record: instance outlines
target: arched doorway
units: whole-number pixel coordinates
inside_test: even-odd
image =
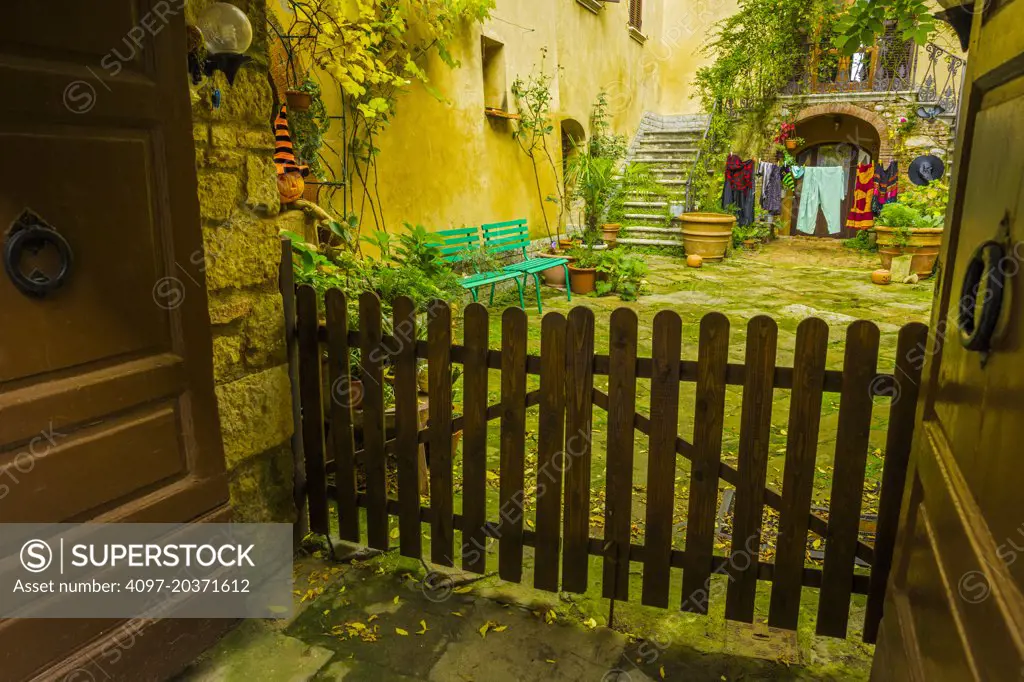
[[[562,120],[560,124],[562,156],[562,163],[563,177],[566,177],[566,172],[569,160],[577,150],[583,145],[586,140],[586,132],[583,126],[577,121],[570,118]]]
[[[883,152],[882,139],[875,124],[865,118],[844,113],[822,111],[798,120],[796,126],[796,136],[804,138],[804,146],[796,154],[797,165],[815,167],[838,166],[844,168],[847,192],[841,204],[840,213],[842,225],[838,234],[829,234],[824,214],[819,211],[813,236],[839,238],[850,238],[856,235],[856,230],[845,228],[845,222],[853,201],[858,165],[878,162]],[[799,181],[797,186],[790,213],[790,234],[806,235],[796,231],[803,183]]]

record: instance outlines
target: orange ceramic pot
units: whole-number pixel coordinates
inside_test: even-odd
[[[597,269],[591,268],[578,268],[572,265],[569,265],[570,280],[571,292],[575,294],[589,294],[595,290]]]
[[[879,269],[872,272],[871,277],[872,282],[879,285],[887,285],[891,283],[891,274],[889,270]]]
[[[893,256],[906,255],[913,255],[911,271],[923,279],[930,277],[934,269],[941,246],[944,228],[909,228],[909,235],[904,244],[898,237],[897,228],[876,225],[875,229],[879,248],[879,255],[883,269],[890,269]]]
[[[686,253],[698,255],[707,261],[718,261],[722,260],[732,239],[732,233],[736,218],[731,215],[711,213],[694,212],[682,214],[679,218],[682,225],[683,240]]]
[[[703,257],[697,254],[689,254],[686,261],[688,266],[694,268],[700,268],[703,263]]]

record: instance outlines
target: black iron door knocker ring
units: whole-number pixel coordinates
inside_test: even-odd
[[[38,216],[30,211],[26,211],[11,227],[7,235],[4,246],[4,267],[8,276],[19,291],[28,296],[42,298],[52,293],[64,285],[70,276],[74,260],[71,246],[65,238]],[[58,267],[55,273],[46,273],[36,268],[26,274],[22,265],[22,261],[27,252],[34,256],[47,247],[54,249],[57,255]]]
[[[983,353],[983,364],[991,348],[991,343],[999,322],[1005,293],[1006,275],[1004,271],[1006,248],[1002,242],[993,240],[981,244],[975,251],[968,263],[961,290],[958,319],[961,343],[968,350]]]

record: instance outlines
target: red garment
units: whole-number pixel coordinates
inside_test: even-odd
[[[859,165],[857,171],[853,202],[847,217],[846,227],[859,230],[873,227],[874,223],[873,214],[871,208],[871,201],[876,189],[874,164],[870,164]]]
[[[738,155],[732,154],[727,159],[725,175],[727,181],[733,189],[740,192],[744,192],[752,189],[753,183],[753,178],[754,160],[743,161]]]

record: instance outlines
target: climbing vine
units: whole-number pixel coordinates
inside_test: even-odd
[[[286,32],[271,22],[281,40],[290,44],[289,58],[328,75],[337,85],[343,102],[342,139],[348,163],[344,189],[346,209],[364,217],[369,213],[377,230],[387,230],[382,209],[376,160],[380,152],[379,139],[396,114],[401,97],[417,82],[440,101],[445,97],[433,86],[424,66],[429,56],[435,55],[451,69],[461,65],[449,48],[470,23],[485,21],[494,9],[496,0],[285,0],[295,19]]]
[[[836,24],[836,34],[833,39],[834,45],[845,54],[851,55],[866,45],[870,45],[892,25],[903,40],[913,40],[920,45],[924,45],[936,29],[936,22],[925,0],[857,0],[839,19]]]

